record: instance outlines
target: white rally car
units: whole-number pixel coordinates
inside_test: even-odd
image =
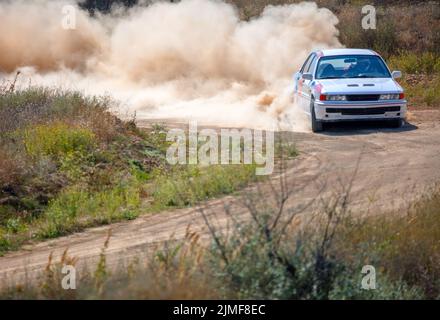
[[[310,117],[313,132],[323,131],[323,126],[326,122],[370,120],[388,120],[393,127],[401,127],[404,123],[407,110],[403,88],[394,80],[402,76],[400,71],[391,72],[382,58],[375,51],[364,49],[330,49],[311,53],[300,70],[294,75],[294,98],[298,106]]]

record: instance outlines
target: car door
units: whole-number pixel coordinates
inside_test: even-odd
[[[305,80],[301,77],[310,64],[313,57],[313,53],[308,56],[308,57],[301,68],[294,76],[294,81],[295,85],[294,90],[296,99],[296,102],[301,109],[304,109],[303,105],[305,104],[302,94],[302,89],[304,81]]]

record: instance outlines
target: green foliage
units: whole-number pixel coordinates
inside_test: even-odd
[[[210,265],[214,272],[215,277],[224,279],[223,286],[221,290],[226,295],[230,294],[234,291],[237,299],[288,299],[294,296],[294,282],[301,279],[293,279],[287,271],[284,265],[276,260],[271,258],[272,245],[265,238],[259,230],[248,229],[244,229],[234,236],[226,245],[225,251],[230,252],[228,262],[229,263],[225,264],[216,245],[213,245]]]
[[[232,193],[245,186],[250,182],[256,179],[254,165],[211,165],[207,167],[202,167],[189,165],[172,169],[171,173],[158,172],[156,175],[153,194],[154,202],[153,206],[157,209],[168,207],[182,207],[192,205],[215,196]]]
[[[427,298],[438,298],[440,294],[440,254],[440,192],[438,188],[429,192],[420,200],[413,205],[405,215],[398,214],[369,217],[361,220],[347,220],[339,235],[339,244],[341,259],[347,259],[354,256],[361,260],[372,259],[385,270],[390,280],[397,281],[402,281],[409,286],[419,287]],[[362,255],[354,254],[360,250],[357,248],[362,248]]]
[[[212,246],[209,265],[214,278],[218,280],[219,290],[223,293],[225,298],[244,299],[406,299],[418,299],[423,297],[422,291],[401,281],[392,280],[384,273],[378,273],[377,286],[375,290],[363,290],[360,285],[362,280],[362,265],[357,264],[352,265],[346,260],[341,259],[333,255],[322,255],[320,247],[314,239],[315,235],[305,234],[288,243],[284,243],[281,250],[277,249],[275,243],[268,241],[267,236],[260,228],[255,228],[250,224],[246,224],[240,228],[228,239],[222,239],[223,247],[219,248],[217,242]],[[220,252],[226,252],[227,263]]]
[[[339,15],[343,21],[337,26],[340,31],[340,38],[342,43],[349,48],[369,48],[378,52],[386,58],[394,54],[398,45],[396,26],[393,20],[377,18],[377,29],[368,29],[366,30],[362,28],[362,22],[361,7],[351,7],[346,11],[342,10]]]
[[[97,10],[103,12],[108,12],[111,10],[112,6],[123,6],[130,7],[138,3],[138,0],[85,0],[80,3],[81,7],[88,10],[92,13],[94,13],[96,9]]]
[[[65,156],[69,156],[76,152],[83,153],[87,152],[93,149],[96,143],[95,135],[88,129],[72,127],[62,123],[55,123],[48,125],[39,125],[24,130],[23,135],[23,140],[25,149],[28,155],[32,157],[37,157],[48,156],[56,158],[60,158]]]
[[[405,77],[401,82],[402,85],[405,89],[406,98],[407,98],[411,106],[419,106],[438,107],[440,104],[440,97],[437,92],[440,92],[440,74],[437,74],[430,77],[421,76],[423,77],[421,80],[414,83],[410,83],[409,77]]]
[[[407,100],[408,100],[411,107],[421,107],[419,106],[437,107],[440,103],[440,98],[438,94],[440,87],[440,55],[430,52],[426,52],[419,54],[412,52],[401,52],[400,54],[391,56],[388,60],[389,65],[392,70],[401,70],[403,73],[403,78],[399,82],[404,87]]]
[[[414,300],[424,299],[425,297],[422,290],[416,287],[413,287],[401,280],[394,280],[384,273],[377,274],[376,289],[372,290],[365,290],[361,288],[360,284],[364,275],[358,271],[362,270],[362,266],[358,266],[355,270],[359,272],[354,274],[354,270],[343,273],[339,274],[334,284],[331,292],[329,298],[333,300],[347,300],[351,299],[362,300]]]
[[[393,55],[389,60],[389,65],[391,69],[400,70],[407,73],[412,74],[416,74],[421,73],[425,74],[440,73],[440,55],[437,55],[432,52],[425,52],[421,54],[417,54],[412,52],[404,52],[398,55]]]
[[[11,245],[10,241],[9,241],[7,232],[1,228],[0,229],[0,256],[6,251],[10,249]]]
[[[64,91],[56,89],[37,87],[31,87],[25,90],[7,92],[0,95],[0,132],[4,133],[26,128],[32,125],[47,124],[53,122],[69,123],[78,127],[89,127],[98,137],[103,138],[113,136],[117,127],[114,117],[108,111],[108,107],[111,102],[109,98],[105,97],[88,97],[79,92],[73,91]]]
[[[129,218],[132,219],[138,215],[138,211],[140,204],[140,187],[136,180],[129,180],[108,190],[103,190],[99,192],[90,193],[89,191],[76,187],[66,190],[50,203],[45,213],[40,227],[39,236],[43,238],[51,238],[81,230],[86,227],[96,225],[105,224]]]
[[[290,143],[276,143],[275,148],[275,156],[280,157],[284,159],[293,158],[299,155],[299,152],[295,145]]]
[[[5,226],[7,231],[13,233],[17,233],[26,229],[25,225],[24,225],[19,217],[14,217],[16,218],[9,218],[6,222],[6,226]]]
[[[440,98],[439,94],[440,90],[440,79],[438,80],[437,80],[433,86],[426,89],[423,94],[423,101],[429,106],[436,106],[440,105]]]

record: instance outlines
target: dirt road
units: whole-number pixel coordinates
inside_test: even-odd
[[[300,209],[307,203],[323,194],[329,194],[350,181],[356,168],[359,168],[354,180],[350,205],[352,211],[367,210],[372,213],[400,209],[428,186],[440,180],[440,113],[432,111],[414,113],[409,124],[401,129],[389,129],[376,124],[372,125],[358,124],[354,125],[334,126],[322,134],[282,132],[277,134],[296,143],[301,153],[289,166],[286,175],[289,185],[296,191],[288,203],[289,207]],[[148,248],[169,239],[183,237],[189,225],[193,231],[204,232],[205,225],[199,211],[195,209],[180,209],[153,215],[145,215],[135,220],[92,229],[85,232],[45,242],[28,245],[18,252],[12,252],[0,258],[0,280],[3,284],[18,281],[25,276],[33,277],[47,265],[48,257],[52,251],[55,262],[68,247],[69,256],[78,258],[78,265],[91,265],[98,258],[110,228],[113,232],[106,252],[107,264],[115,266],[122,259],[126,260],[143,252]],[[239,215],[246,211],[240,201],[231,196],[207,202],[206,213],[211,216],[215,215],[218,225],[226,225],[227,216],[223,211],[226,204],[235,215]],[[304,214],[316,209],[316,205],[306,208]]]

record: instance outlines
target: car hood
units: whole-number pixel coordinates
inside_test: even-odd
[[[398,93],[403,92],[402,88],[394,79],[390,78],[353,78],[349,79],[329,79],[317,80],[317,82],[321,88],[321,93],[326,94],[337,94],[341,93],[348,94],[379,93]]]

